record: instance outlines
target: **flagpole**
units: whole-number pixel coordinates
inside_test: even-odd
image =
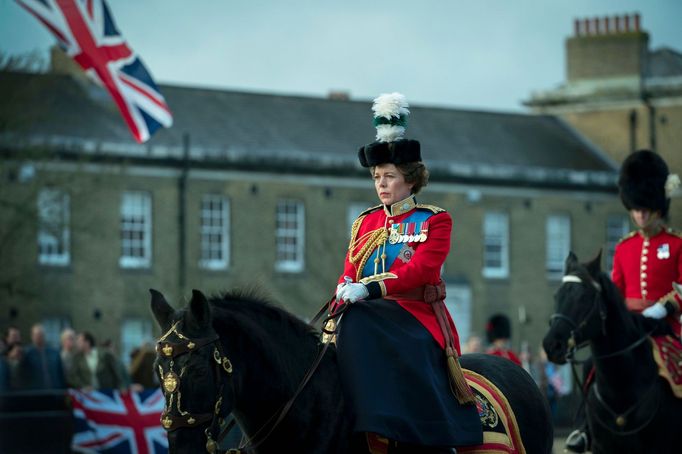
[[[179,252],[178,267],[178,277],[179,295],[184,294],[186,282],[186,216],[187,194],[187,184],[189,168],[189,160],[190,138],[189,133],[185,132],[183,135],[183,152],[180,176],[178,182],[178,194],[179,200],[178,207],[178,248]]]

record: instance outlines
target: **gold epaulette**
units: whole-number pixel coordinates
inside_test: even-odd
[[[417,208],[425,209],[431,211],[435,214],[436,214],[447,211],[444,209],[433,205],[425,204],[417,204]]]
[[[682,231],[677,230],[672,228],[667,228],[666,231],[668,233],[675,236],[682,238]]]
[[[358,215],[358,218],[362,217],[383,207],[383,205],[376,205],[365,210]]]
[[[633,236],[637,235],[638,231],[637,230],[633,230],[635,231],[632,231],[627,234],[620,239],[617,244],[619,244],[624,241],[628,239],[633,237]]]

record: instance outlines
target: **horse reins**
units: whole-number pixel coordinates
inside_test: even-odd
[[[576,350],[587,344],[587,341],[577,346],[575,334],[579,329],[583,329],[597,307],[599,307],[602,326],[602,330],[605,334],[606,313],[600,305],[593,304],[591,309],[582,321],[578,324],[568,316],[556,312],[550,316],[550,327],[555,320],[565,321],[573,328],[568,343],[570,349],[566,356],[567,360],[571,365],[572,374],[580,389],[584,405],[590,405],[584,387],[585,383],[580,380],[576,368],[577,361],[574,356]],[[610,413],[617,425],[623,427],[627,422],[627,416],[635,410],[648,395],[651,389],[655,388],[656,382],[653,382],[647,392],[643,393],[637,401],[624,412],[618,414],[607,404],[599,392],[597,384],[595,382],[595,395],[598,402]],[[594,356],[593,359],[602,359],[614,357],[630,352],[647,340],[656,329],[652,329],[634,342],[615,352]],[[594,412],[595,419],[612,434],[621,435],[630,435],[638,432],[648,425],[656,414],[655,409],[651,417],[638,427],[628,431],[614,431]],[[561,283],[583,283],[582,277],[574,275],[564,275]],[[590,282],[596,290],[594,302],[601,296],[601,285],[590,278]]]

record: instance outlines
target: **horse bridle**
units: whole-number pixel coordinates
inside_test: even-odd
[[[576,350],[587,344],[587,340],[579,344],[576,342],[577,336],[584,329],[591,318],[594,311],[598,309],[602,325],[602,332],[605,333],[606,311],[600,299],[602,289],[600,284],[589,277],[589,281],[596,291],[592,306],[590,310],[580,323],[576,323],[572,318],[560,313],[553,313],[550,317],[550,326],[553,326],[555,321],[562,321],[568,324],[571,329],[570,336],[568,340],[568,347],[567,358],[572,358]],[[583,279],[576,275],[567,274],[562,277],[562,284],[567,283],[583,283]]]
[[[177,320],[157,342],[156,349],[158,355],[170,359],[169,369],[165,372],[160,364],[158,366],[162,388],[166,401],[161,417],[161,423],[164,429],[169,432],[182,428],[193,428],[211,422],[205,432],[207,437],[206,450],[212,454],[216,452],[219,440],[216,434],[222,420],[222,395],[224,387],[223,372],[229,377],[232,373],[232,365],[230,360],[223,354],[218,335],[202,338],[190,338],[184,335],[177,329],[181,320]],[[215,382],[220,383],[213,412],[209,413],[192,414],[181,409],[181,398],[180,383],[186,368],[181,369],[178,374],[174,369],[176,358],[186,354],[191,354],[205,348],[213,346],[212,356],[214,365],[213,370]],[[179,339],[179,342],[171,342],[167,340],[172,333]],[[172,412],[175,399],[177,414]]]
[[[569,350],[565,358],[571,363],[574,379],[578,383],[585,404],[589,405],[583,384],[579,378],[576,368],[577,362],[574,358],[575,351],[589,342],[586,341],[579,345],[576,344],[576,332],[584,328],[591,318],[594,311],[599,308],[602,327],[602,332],[606,335],[606,312],[603,302],[600,298],[602,289],[600,284],[589,277],[590,282],[596,290],[594,303],[599,298],[599,304],[593,304],[589,312],[579,324],[565,314],[555,313],[550,316],[550,327],[557,320],[567,322],[572,328],[568,343]],[[624,427],[627,422],[627,418],[648,396],[651,389],[656,387],[655,381],[648,390],[641,395],[639,399],[625,411],[619,414],[610,407],[600,394],[597,384],[594,385],[596,399],[607,411],[613,418],[618,427]],[[640,338],[624,348],[611,353],[594,356],[593,359],[601,359],[619,356],[632,350],[647,340],[653,331],[646,333]],[[656,407],[651,416],[635,429],[627,431],[621,430],[614,431],[594,412],[596,420],[611,433],[617,435],[631,435],[638,432],[648,425],[656,414]],[[569,275],[562,276],[562,283],[583,283],[582,278],[576,275]]]
[[[222,348],[217,334],[208,338],[191,339],[179,332],[177,327],[182,320],[178,320],[157,342],[156,350],[159,355],[171,359],[169,370],[165,373],[159,364],[159,370],[163,391],[166,398],[166,404],[161,416],[161,423],[165,430],[169,432],[183,427],[197,427],[209,421],[211,425],[204,431],[207,437],[206,450],[211,454],[217,453],[218,445],[236,422],[233,418],[220,434],[216,436],[217,430],[222,422],[221,412],[223,385],[221,367],[230,377],[233,370],[231,362],[222,352]],[[216,364],[214,368],[216,383],[220,382],[213,413],[205,413],[192,415],[180,408],[181,394],[179,390],[180,380],[183,374],[184,368],[179,375],[173,370],[175,358],[184,354],[189,354],[212,345],[214,346],[213,358]],[[323,346],[297,388],[293,396],[274,414],[265,423],[253,436],[246,446],[241,446],[237,449],[228,449],[227,454],[238,454],[251,451],[264,442],[284,418],[300,393],[313,375],[325,355],[331,342],[323,342]],[[348,307],[345,303],[336,311],[324,319],[322,332],[331,339],[336,335],[336,327],[334,323],[330,330],[325,323],[331,320],[338,320]],[[177,415],[171,414],[173,400],[177,390]],[[166,340],[172,333],[182,341],[177,343],[171,343]],[[274,421],[265,435],[260,434],[274,418]],[[333,298],[322,307],[328,309],[332,307]],[[321,313],[314,317],[310,324],[314,326]]]

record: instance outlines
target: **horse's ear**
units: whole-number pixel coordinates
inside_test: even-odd
[[[595,258],[594,258],[589,262],[585,264],[588,271],[592,277],[597,277],[601,272],[601,265],[602,249],[600,248]]]
[[[574,253],[573,251],[570,251],[565,261],[565,269],[567,273],[573,270],[579,266],[579,262],[577,257]]]
[[[203,328],[211,325],[211,316],[209,304],[207,299],[201,291],[194,289],[192,292],[192,298],[189,305],[190,307],[189,314],[191,322],[195,324],[197,328]]]
[[[150,289],[151,297],[151,309],[156,320],[164,332],[169,329],[171,325],[174,313],[174,309],[169,304],[161,293],[154,289]]]

